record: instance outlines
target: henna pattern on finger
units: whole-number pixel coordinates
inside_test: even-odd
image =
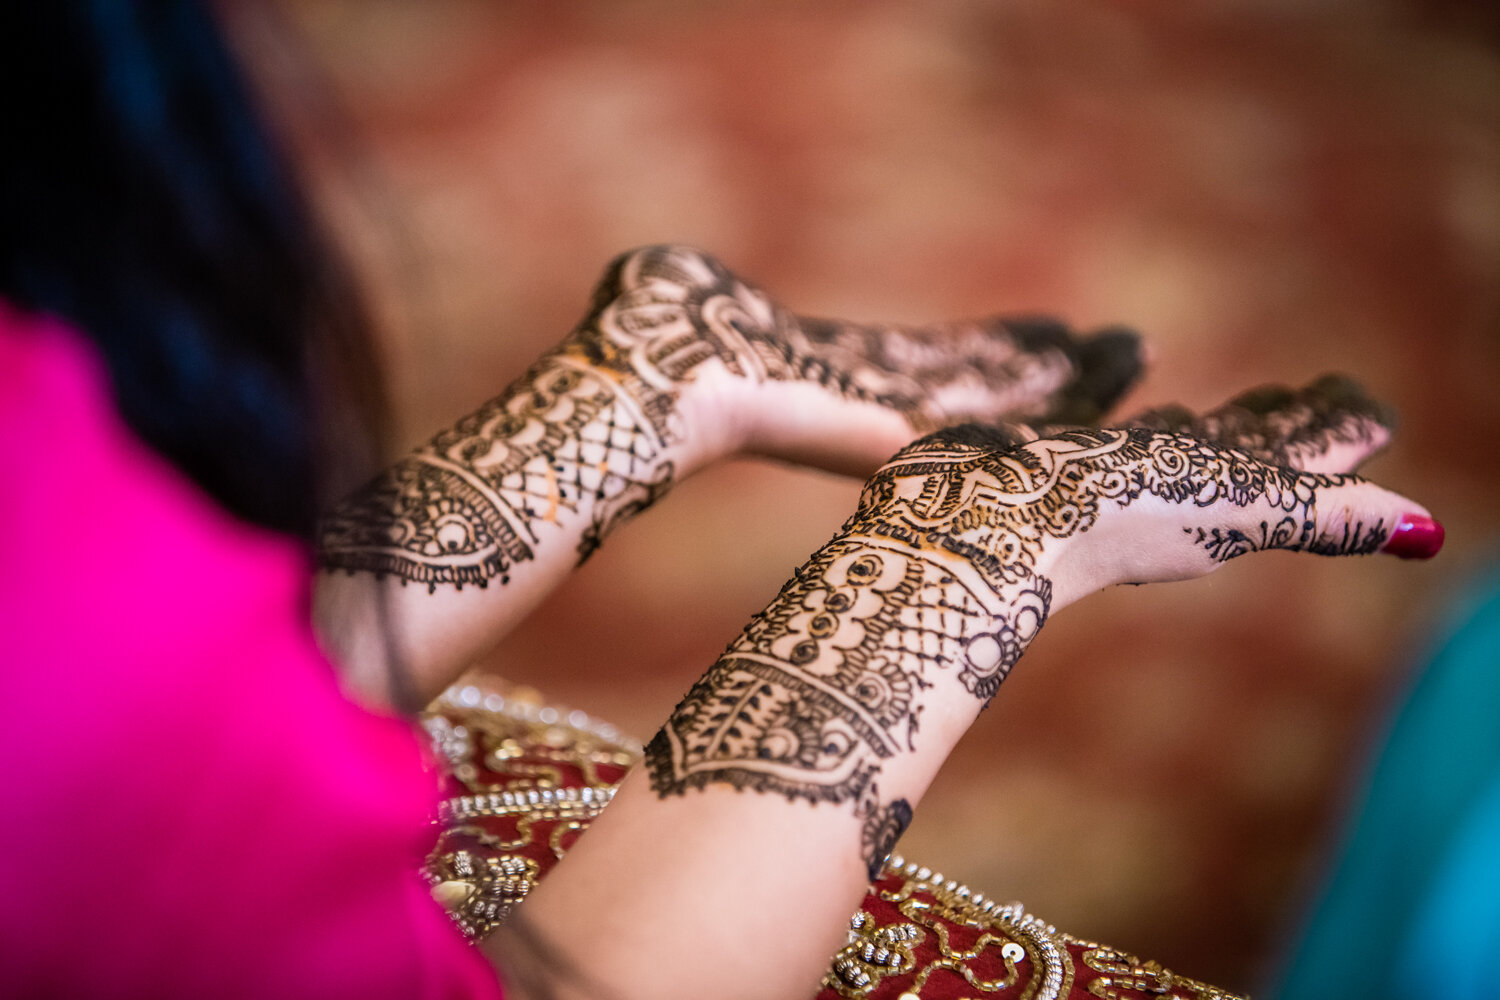
[[[1333,556],[1368,555],[1379,551],[1389,536],[1391,530],[1382,517],[1370,525],[1360,522],[1340,525],[1337,531],[1323,529],[1310,534],[1306,519],[1285,517],[1273,524],[1262,520],[1257,533],[1252,534],[1229,528],[1183,528],[1185,532],[1217,562],[1221,563],[1251,552],[1277,549]]]
[[[1340,445],[1356,448],[1363,459],[1383,447],[1396,421],[1391,410],[1369,397],[1355,381],[1342,376],[1326,375],[1299,391],[1270,385],[1241,394],[1219,409],[1198,417],[1180,406],[1162,407],[1137,416],[1123,426],[1181,433],[1245,452],[1262,461],[1298,468],[1308,467]]]

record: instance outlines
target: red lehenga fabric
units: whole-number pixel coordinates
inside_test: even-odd
[[[454,688],[434,705],[424,720],[442,765],[445,790],[437,842],[425,868],[434,891],[470,938],[482,937],[524,899],[607,804],[624,772],[640,758],[640,746],[605,723],[488,685],[470,684]],[[848,945],[833,957],[816,1000],[1194,1000],[1239,1000],[1233,994],[1176,974],[1153,962],[1065,934],[1012,902],[1002,904],[915,863],[893,857],[851,920]]]

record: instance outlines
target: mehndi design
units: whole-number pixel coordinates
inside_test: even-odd
[[[1060,541],[1089,533],[1104,514],[1149,496],[1181,507],[1184,538],[1218,563],[1253,550],[1270,547],[1340,554],[1375,552],[1390,532],[1386,523],[1348,523],[1335,532],[1319,528],[1314,509],[1319,490],[1352,481],[1348,476],[1307,473],[1262,462],[1248,453],[1181,434],[1140,428],[1060,431],[1039,439],[1022,428],[1004,430],[966,426],[938,432],[906,448],[869,481],[857,511],[834,540],[820,550],[690,692],[646,751],[653,786],[662,796],[715,782],[812,801],[850,802],[866,822],[865,859],[877,868],[894,843],[867,830],[892,827],[875,783],[886,761],[914,747],[928,690],[955,682],[986,703],[1047,619],[1053,586],[1042,570],[1043,554]],[[1251,507],[1271,513],[1254,536],[1222,525],[1225,509]]]

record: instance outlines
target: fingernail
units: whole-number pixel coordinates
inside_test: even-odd
[[[1432,518],[1407,513],[1400,518],[1382,550],[1403,559],[1427,559],[1436,555],[1443,545],[1445,534],[1443,526]]]

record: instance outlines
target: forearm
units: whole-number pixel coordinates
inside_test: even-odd
[[[1434,553],[1441,531],[1410,501],[1337,471],[1310,473],[1171,431],[1074,429],[1039,438],[1030,430],[966,426],[934,434],[900,452],[867,483],[857,511],[834,540],[815,554],[685,698],[647,750],[645,769],[625,781],[614,802],[525,905],[522,918],[560,954],[559,966],[623,998],[691,996],[784,997],[815,986],[861,889],[887,856],[940,765],[1054,610],[1106,585],[1201,576],[1238,555],[1270,547],[1346,556],[1378,551],[1400,524],[1432,537],[1423,554]],[[1261,446],[1275,452],[1308,421],[1289,418]],[[600,925],[582,946],[569,931],[584,912]],[[1344,441],[1339,424],[1319,415],[1324,450]],[[603,989],[580,985],[570,996],[602,995]],[[504,963],[505,938],[490,949]],[[1300,460],[1321,461],[1316,448]]]
[[[837,948],[861,894],[894,845],[938,769],[1045,618],[1047,585],[1040,577],[998,588],[942,547],[894,539],[873,520],[857,521],[819,551],[692,690],[647,750],[646,768],[628,777],[610,807],[526,903],[522,915],[580,972],[624,997],[781,997],[811,994]],[[582,948],[568,930],[582,912],[595,922]],[[492,949],[504,961],[503,936]]]

